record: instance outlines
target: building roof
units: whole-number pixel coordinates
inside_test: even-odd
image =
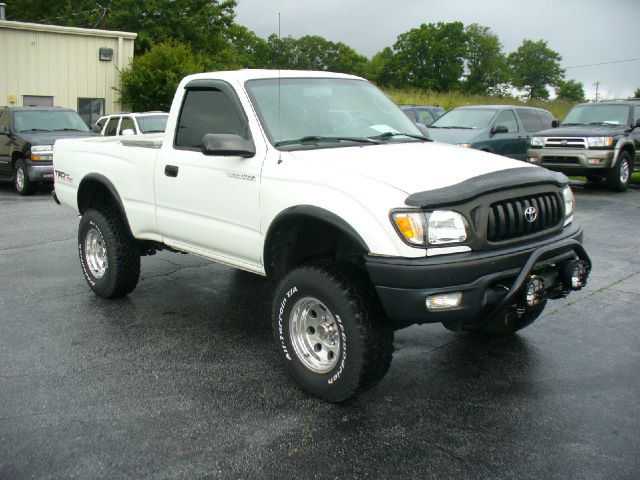
[[[137,33],[118,31],[82,28],[40,24],[14,21],[0,20],[0,28],[4,28],[16,30],[37,31],[75,35],[93,36],[115,38],[135,39],[137,37]]]

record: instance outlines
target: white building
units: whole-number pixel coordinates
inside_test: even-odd
[[[0,105],[17,106],[60,106],[77,110],[88,125],[94,123],[99,116],[121,110],[121,106],[117,101],[120,78],[119,71],[128,66],[133,57],[135,33],[66,27],[0,20]]]

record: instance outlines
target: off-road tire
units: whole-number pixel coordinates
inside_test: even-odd
[[[370,388],[380,381],[389,369],[393,351],[393,331],[376,296],[368,278],[361,270],[349,264],[338,264],[330,262],[320,262],[295,268],[282,280],[276,290],[272,313],[273,329],[277,346],[291,374],[298,384],[308,392],[330,402],[344,401]],[[304,360],[293,345],[292,323],[297,316],[291,314],[297,306],[310,300],[316,300],[326,308],[334,322],[335,330],[340,347],[336,355],[335,366],[327,365],[330,371],[316,372],[304,364]]]
[[[99,210],[91,209],[85,211],[80,221],[78,233],[78,244],[80,261],[85,278],[91,289],[99,296],[105,298],[117,298],[126,295],[135,289],[139,279],[140,269],[140,252],[136,241],[130,233],[118,209],[113,207],[104,207]],[[106,263],[103,274],[97,276],[87,255],[87,246],[86,241],[89,235],[98,240],[104,247]]]
[[[617,163],[613,168],[608,171],[606,177],[609,188],[617,192],[622,192],[626,190],[631,181],[631,177],[633,172],[633,165],[630,154],[626,151],[621,153]],[[626,167],[626,180],[621,180],[622,173]]]
[[[14,186],[18,194],[25,196],[33,194],[36,185],[29,179],[28,172],[27,168],[22,159],[18,159],[15,164],[14,173]]]

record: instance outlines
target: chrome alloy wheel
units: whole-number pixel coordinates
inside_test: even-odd
[[[630,167],[629,162],[624,159],[621,159],[622,163],[620,166],[620,181],[623,185],[627,183],[629,179],[630,173]]]
[[[93,276],[97,279],[101,279],[105,274],[108,267],[108,261],[105,243],[101,233],[96,228],[92,227],[87,232],[85,236],[85,244],[84,253],[87,266]]]
[[[22,168],[17,168],[16,171],[15,175],[16,175],[15,181],[19,191],[21,191],[24,189],[25,181],[25,177],[24,172]]]
[[[292,345],[298,358],[307,369],[319,374],[326,374],[335,367],[339,359],[341,346],[339,328],[332,314],[323,303],[313,297],[303,297],[294,304],[289,317],[289,325]]]

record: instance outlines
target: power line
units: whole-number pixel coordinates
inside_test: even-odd
[[[597,66],[613,64],[631,62],[635,61],[639,61],[640,59],[634,58],[635,59],[630,59],[614,61],[599,63],[582,65],[567,67],[564,68],[566,69],[582,68],[586,67]]]

